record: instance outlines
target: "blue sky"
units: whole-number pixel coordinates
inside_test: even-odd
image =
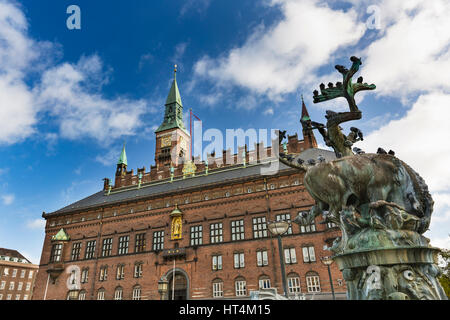
[[[368,83],[375,83],[378,90],[362,94],[357,101],[364,119],[349,125],[361,128],[367,139],[356,146],[373,153],[380,146],[395,150],[398,156],[420,172],[430,186],[435,202],[435,210],[428,236],[436,246],[449,248],[450,202],[450,145],[450,131],[446,120],[450,114],[450,21],[450,5],[444,0],[425,4],[420,1],[316,1],[312,0],[234,1],[194,0],[177,1],[108,1],[0,0],[0,115],[4,121],[0,134],[0,247],[15,248],[38,264],[44,235],[42,211],[51,212],[100,190],[105,177],[113,178],[115,166],[122,144],[126,141],[129,168],[150,167],[154,160],[154,130],[162,121],[165,100],[173,77],[173,65],[178,64],[177,78],[185,109],[191,108],[203,122],[203,128],[232,129],[285,129],[290,135],[299,131],[300,94],[304,95],[311,117],[323,123],[325,109],[345,110],[343,101],[313,105],[312,92],[322,83],[341,81],[333,65],[350,65],[349,56],[362,56],[363,63],[360,73]],[[81,30],[70,30],[66,27],[67,7],[74,4],[81,8]]]

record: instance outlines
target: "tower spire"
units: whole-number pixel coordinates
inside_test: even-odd
[[[301,125],[302,123],[303,134],[304,140],[308,142],[310,148],[317,148],[317,142],[314,135],[311,125],[311,119],[308,112],[306,105],[303,98],[303,94],[301,95],[302,103],[302,111],[300,121]]]
[[[124,142],[121,154],[118,161],[117,165],[122,165],[122,164],[126,166],[127,166],[127,159],[126,152],[125,148],[126,142]]]

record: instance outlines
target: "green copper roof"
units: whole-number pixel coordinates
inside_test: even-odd
[[[171,88],[165,104],[166,106],[170,104],[176,103],[182,106],[181,96],[180,94],[176,80],[176,75],[174,80],[173,80]]]
[[[127,158],[125,148],[125,144],[124,144],[120,157],[118,161],[118,165],[122,164],[126,164],[124,165],[127,166]]]
[[[175,128],[179,128],[186,132],[186,130],[183,119],[183,107],[180,94],[177,83],[176,78],[176,72],[175,77],[172,83],[172,85],[167,98],[165,106],[165,110],[164,121],[160,126],[155,132],[159,132]]]
[[[64,230],[65,229],[60,229],[60,230],[56,235],[52,237],[52,240],[61,241],[69,241],[70,239],[70,238]]]

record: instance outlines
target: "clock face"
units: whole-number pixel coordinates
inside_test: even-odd
[[[162,138],[161,139],[161,148],[166,147],[170,147],[171,145],[171,136],[167,136]]]

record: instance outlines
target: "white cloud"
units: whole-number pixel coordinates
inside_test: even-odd
[[[358,23],[356,11],[350,9],[346,12],[339,10],[333,10],[321,2],[312,0],[302,1],[278,0],[270,2],[270,6],[279,6],[284,17],[274,27],[259,26],[241,47],[236,47],[223,56],[216,58],[205,56],[195,64],[194,69],[196,77],[214,80],[219,85],[227,86],[232,84],[247,88],[260,94],[266,94],[273,99],[277,99],[282,94],[295,91],[301,82],[311,82],[311,73],[315,72],[320,66],[328,61],[330,57],[337,49],[357,42],[364,32],[365,28],[364,24]],[[333,27],[329,28],[331,20]]]
[[[273,108],[269,108],[267,109],[262,113],[265,115],[274,115],[274,111]]]
[[[92,138],[105,145],[124,135],[134,135],[142,124],[140,118],[146,111],[147,103],[143,100],[135,100],[120,96],[110,99],[102,95],[101,89],[109,80],[110,69],[104,67],[100,58],[96,55],[81,57],[77,64],[63,63],[51,67],[51,55],[58,51],[58,45],[47,42],[37,42],[28,35],[28,25],[25,16],[18,5],[6,0],[0,0],[0,118],[7,119],[0,128],[0,144],[13,144],[21,141],[36,133],[39,119],[49,115],[60,125],[58,134],[42,135],[51,143],[56,141],[59,136],[68,139]],[[38,80],[28,86],[24,79],[31,74]]]
[[[14,202],[15,198],[14,194],[3,194],[5,195],[1,195],[0,198],[1,198],[4,205],[10,205]]]
[[[26,226],[27,228],[32,229],[45,230],[46,220],[39,218],[40,219],[29,220],[27,221]]]
[[[369,81],[377,84],[377,93],[382,95],[399,96],[405,100],[409,95],[419,92],[431,92],[437,90],[450,90],[450,18],[450,2],[445,0],[437,0],[425,2],[421,1],[397,1],[388,0],[379,2],[381,18],[385,19],[386,27],[380,31],[382,36],[368,46],[364,53],[367,57],[364,61],[364,74],[370,77]]]

